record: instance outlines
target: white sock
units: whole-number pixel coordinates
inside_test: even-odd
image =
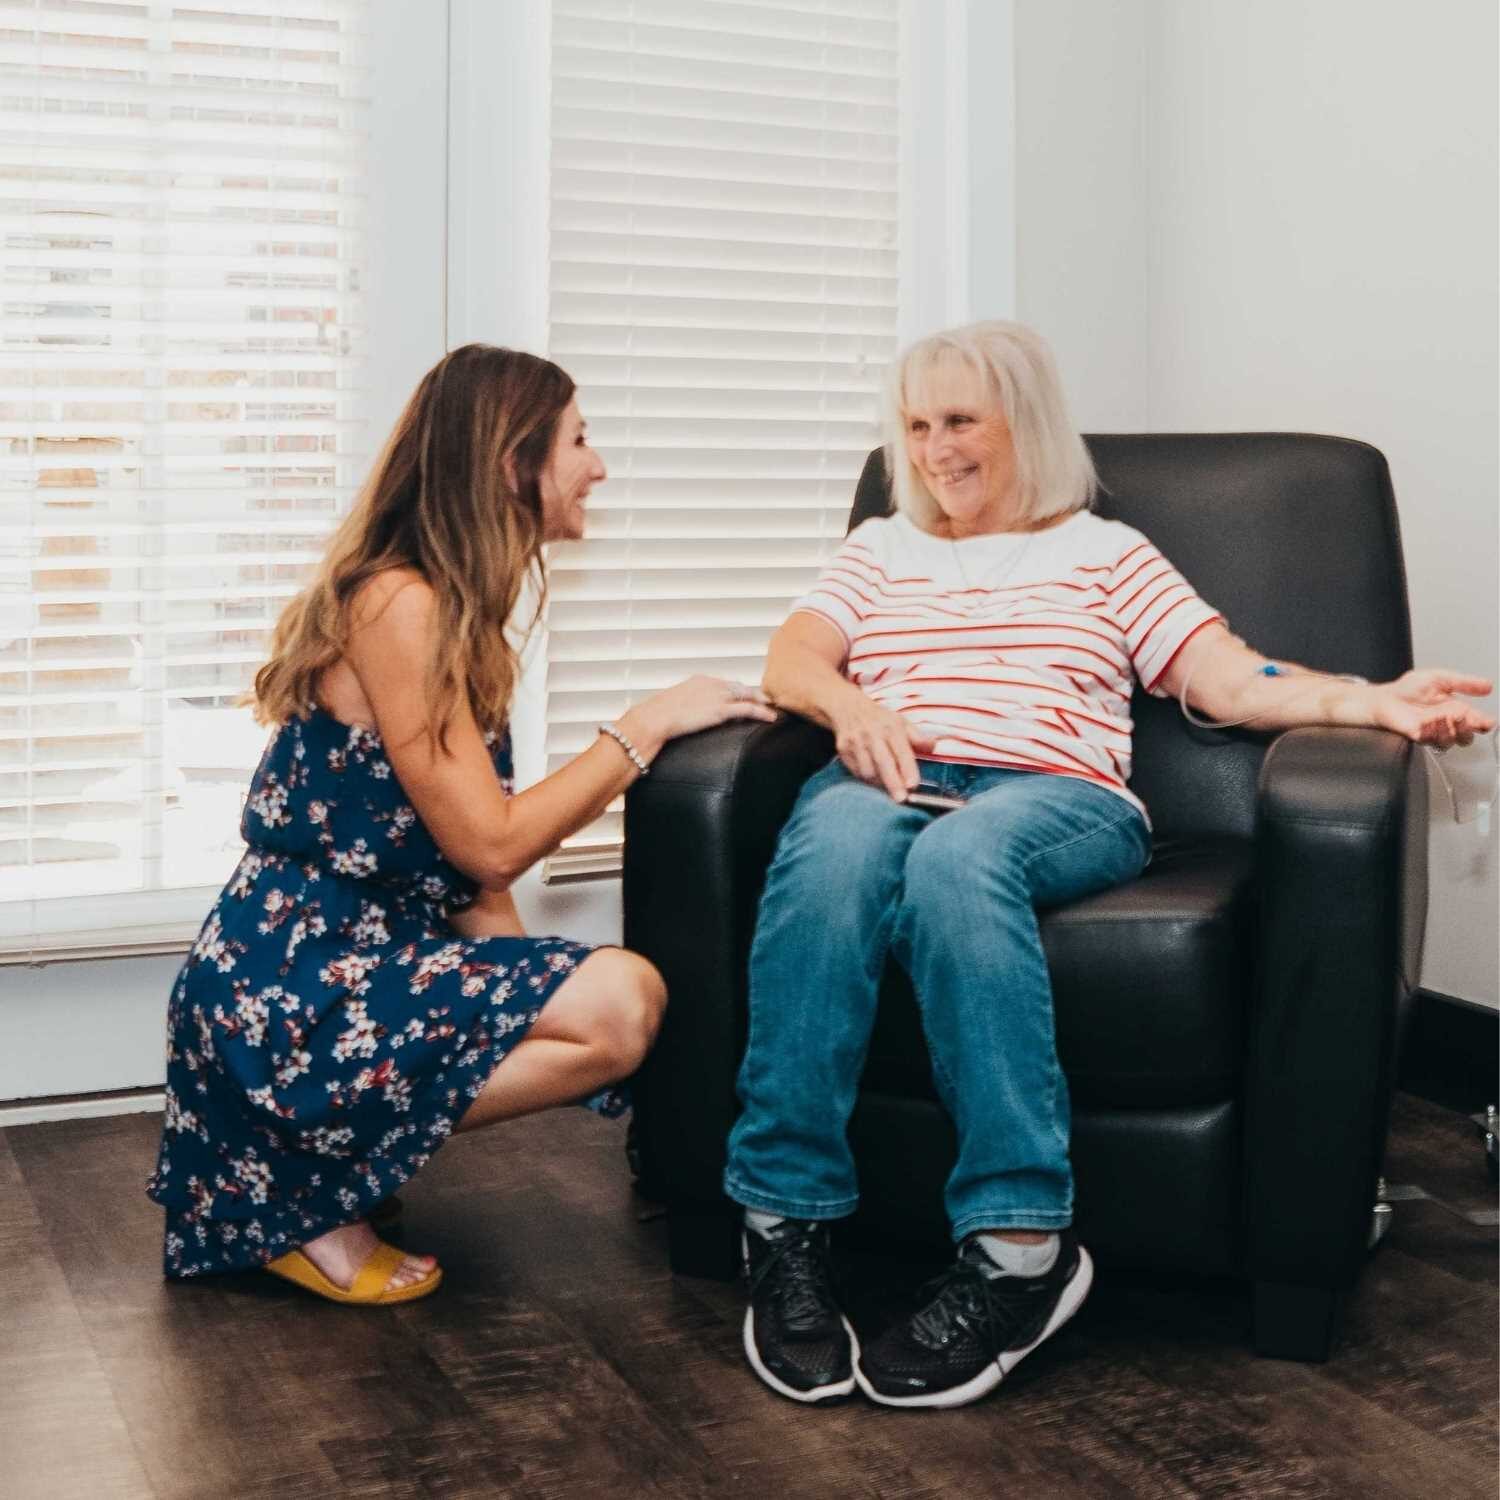
[[[768,1237],[769,1232],[785,1221],[783,1216],[747,1208],[744,1212],[744,1224],[763,1237]]]
[[[1055,1233],[1049,1234],[1045,1240],[1036,1244],[1023,1244],[1008,1240],[996,1233],[980,1233],[977,1238],[987,1258],[1005,1275],[1024,1277],[1043,1276],[1052,1269],[1057,1260],[1060,1248],[1060,1236]]]

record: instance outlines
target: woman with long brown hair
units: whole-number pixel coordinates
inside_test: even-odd
[[[447,355],[424,377],[313,581],[284,611],[253,693],[257,716],[274,730],[251,785],[241,828],[248,848],[201,930],[170,997],[166,1122],[150,1194],[166,1208],[165,1269],[170,1278],[263,1267],[334,1301],[386,1305],[435,1291],[442,1274],[432,1257],[404,1255],[378,1239],[369,1220],[452,1133],[574,1101],[614,1114],[624,1103],[611,1086],[634,1071],[652,1042],[667,997],[653,966],[628,951],[524,934],[509,890],[518,875],[595,817],[646,768],[665,740],[737,717],[772,718],[759,690],[700,676],[658,693],[601,728],[596,744],[530,790],[514,793],[507,722],[527,622],[517,618],[529,578],[545,598],[544,543],[582,536],[586,498],[606,470],[589,444],[570,377],[550,362],[515,351],[470,344]]]

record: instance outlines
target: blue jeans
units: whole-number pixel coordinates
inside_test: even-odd
[[[955,1240],[983,1228],[1057,1230],[1072,1222],[1069,1094],[1056,1057],[1052,995],[1035,912],[1137,876],[1149,858],[1150,838],[1143,816],[1123,798],[1093,783],[1051,774],[921,761],[922,779],[968,800],[964,809],[939,816],[895,802],[833,762],[807,782],[781,836],[762,899],[751,952],[749,1037],[737,1085],[743,1109],[730,1137],[724,1191],[742,1206],[798,1219],[823,1220],[848,1216],[857,1206],[857,1180],[846,1133],[873,1026],[879,982],[889,954],[911,975],[941,1099],[956,1125],[960,1150],[944,1196]]]

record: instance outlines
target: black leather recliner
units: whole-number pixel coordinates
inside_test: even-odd
[[[1193,729],[1170,702],[1136,693],[1133,785],[1154,817],[1155,856],[1138,881],[1045,913],[1042,928],[1054,985],[1059,1053],[1072,1090],[1077,1226],[1101,1264],[1240,1276],[1254,1283],[1255,1347],[1274,1357],[1327,1358],[1339,1301],[1362,1265],[1405,1013],[1417,980],[1426,898],[1426,779],[1415,747],[1386,731],[1322,728],[1267,735]],[[737,1215],[719,1188],[745,1030],[747,953],[766,867],[801,783],[833,753],[829,734],[790,716],[775,725],[738,723],[670,743],[626,800],[624,941],[662,969],[671,997],[662,1036],[637,1085],[637,1127],[645,1185],[669,1204],[672,1267],[683,1274],[732,1275]],[[1096,436],[1088,439],[1104,488],[1097,508],[1144,531],[1257,651],[1332,671],[1385,680],[1411,667],[1409,618],[1395,505],[1385,458],[1366,444],[1306,434]],[[917,1010],[904,974],[890,966],[851,1131],[861,1181],[861,1217],[886,1236],[947,1239],[940,1191],[954,1156],[954,1135],[933,1088]],[[860,479],[850,525],[890,508],[878,449]]]

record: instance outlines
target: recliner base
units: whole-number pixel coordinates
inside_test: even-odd
[[[1330,1355],[1340,1319],[1344,1297],[1339,1289],[1265,1281],[1256,1281],[1253,1294],[1253,1342],[1256,1353],[1264,1357],[1318,1363],[1326,1362]]]
[[[726,1201],[722,1207],[707,1209],[674,1207],[669,1210],[669,1255],[671,1268],[674,1274],[728,1282],[737,1278],[740,1268],[739,1245],[740,1215],[737,1209]]]

